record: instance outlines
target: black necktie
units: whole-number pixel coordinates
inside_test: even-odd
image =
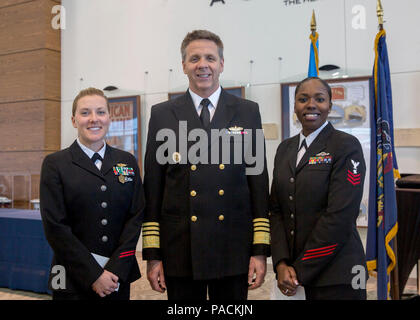
[[[91,159],[94,164],[95,164],[96,160],[100,160],[101,161],[103,160],[101,156],[97,153],[94,153],[94,154]]]
[[[210,105],[210,100],[208,99],[203,99],[200,104],[202,105],[202,111],[201,109],[200,119],[204,127],[207,128],[210,122],[210,113],[208,107],[209,103]]]
[[[307,148],[306,139],[304,139],[298,151],[298,152],[304,147],[306,151]]]

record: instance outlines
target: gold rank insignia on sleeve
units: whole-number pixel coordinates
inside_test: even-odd
[[[142,245],[143,249],[150,248],[160,248],[160,227],[158,222],[144,222],[142,226]]]
[[[254,236],[253,240],[253,244],[263,244],[270,245],[270,228],[269,219],[263,218],[257,218],[253,220]]]

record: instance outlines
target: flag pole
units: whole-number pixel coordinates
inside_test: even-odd
[[[310,24],[310,28],[313,36],[315,37],[316,30],[317,24],[316,26],[316,21],[314,9],[312,15],[312,16]]]
[[[319,66],[318,45],[317,47],[318,39],[318,34],[316,31],[317,26],[316,24],[315,13],[313,9],[310,25],[311,33],[309,39],[310,37],[311,42],[310,59],[308,72],[308,76],[317,77],[319,76]],[[316,70],[313,69],[315,68]]]
[[[395,265],[392,271],[391,272],[391,288],[390,292],[392,301],[393,300],[400,300],[399,284],[398,269],[398,265],[397,244],[397,236],[395,236],[392,241],[393,241],[394,253],[395,253],[396,261]],[[384,11],[381,2],[381,0],[377,0],[377,7],[378,27],[379,31],[380,31],[384,30],[383,26],[384,22]]]
[[[380,0],[377,0],[377,13],[379,29],[380,31],[383,30],[383,22],[384,24],[383,15],[383,8]]]

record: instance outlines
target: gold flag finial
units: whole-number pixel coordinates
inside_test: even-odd
[[[380,30],[384,29],[383,28],[384,19],[383,18],[384,15],[382,5],[380,0],[377,0],[377,14],[379,26]]]
[[[315,33],[316,29],[316,24],[315,13],[313,9],[313,11],[310,25],[312,33]]]

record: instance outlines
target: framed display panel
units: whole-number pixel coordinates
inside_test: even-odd
[[[234,87],[222,88],[229,93],[234,95],[238,97],[245,98],[245,87],[241,86],[237,86],[239,87]],[[186,91],[182,91],[184,92],[178,92],[168,93],[168,100],[174,99],[175,98],[181,95],[185,94]]]
[[[125,97],[117,97],[109,98],[110,117],[111,121],[106,139],[106,142],[111,146],[123,150],[128,151],[136,157],[140,169],[142,167],[141,160],[141,115],[140,96],[127,96]]]
[[[357,220],[357,226],[362,227],[367,227],[368,217],[369,176],[370,168],[370,87],[371,77],[357,77],[353,78],[326,80],[332,88],[332,110],[328,117],[328,121],[337,129],[348,133],[358,138],[361,144],[366,164],[366,172],[363,195],[359,216]],[[282,125],[282,140],[299,134],[301,130],[301,126],[294,111],[294,100],[295,90],[298,82],[281,84],[281,103]]]

